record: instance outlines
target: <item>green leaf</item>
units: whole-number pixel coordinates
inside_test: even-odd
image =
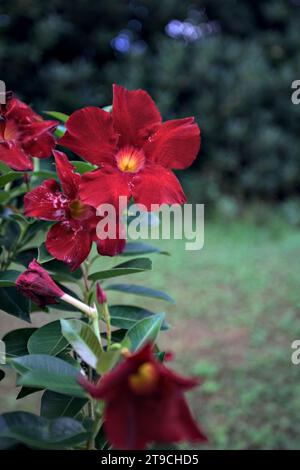
[[[37,261],[41,264],[47,263],[48,262],[54,259],[54,257],[46,250],[45,242],[38,247],[38,256]]]
[[[79,320],[70,320],[60,319],[61,327],[61,331],[64,336],[84,362],[96,370],[98,359],[101,353],[101,349],[99,341],[97,337],[90,327],[85,323]]]
[[[33,175],[37,180],[37,178],[44,179],[51,179],[58,180],[58,176],[57,175],[54,171],[46,170],[40,170],[42,171],[38,171],[30,173],[32,177]]]
[[[68,347],[68,341],[62,336],[60,322],[59,320],[52,322],[47,324],[41,327],[33,333],[29,339],[28,344],[28,350],[30,354],[47,354],[53,356],[55,356]]]
[[[70,417],[75,417],[81,410],[88,400],[87,398],[79,398],[71,397],[54,392],[46,390],[43,395],[41,401],[41,416],[46,417],[44,418],[52,419],[65,416]]]
[[[8,183],[15,181],[15,180],[23,178],[23,174],[19,172],[15,172],[11,171],[7,173],[0,176],[0,187],[3,187]]]
[[[77,161],[72,161],[70,162],[75,168],[78,173],[83,174],[87,172],[90,172],[97,168],[97,166],[87,162],[79,161],[75,160]]]
[[[111,324],[122,329],[129,329],[133,327],[136,323],[143,319],[148,318],[152,318],[158,314],[148,310],[137,306],[127,305],[113,305],[109,307],[111,319]],[[164,330],[169,328],[168,324],[164,321],[162,324],[162,329]]]
[[[79,385],[77,380],[79,373],[77,369],[68,363],[56,357],[45,355],[38,355],[34,354],[20,357],[12,360],[11,364],[14,368],[21,376],[18,380],[18,385],[35,388],[45,388],[55,392],[78,397],[85,397],[86,395],[81,386]]]
[[[54,133],[54,134],[57,138],[61,138],[65,133],[66,131],[66,127],[63,125],[59,125],[56,129]]]
[[[170,256],[170,252],[163,251],[157,247],[141,242],[128,242],[125,247],[124,251],[119,255],[122,256],[130,256],[148,254],[156,253],[166,255]]]
[[[11,168],[4,163],[0,161],[0,172],[3,174],[7,173],[11,171]]]
[[[28,354],[27,344],[30,337],[36,330],[35,328],[22,328],[11,331],[5,335],[2,339],[5,344],[6,350],[6,357],[11,358],[21,356]]]
[[[5,191],[0,191],[0,204],[4,204],[10,199],[10,195],[9,192]]]
[[[143,272],[152,269],[152,261],[148,258],[136,258],[126,262],[122,263],[108,270],[101,271],[94,273],[89,276],[89,279],[93,281],[101,280],[125,275]]]
[[[99,359],[98,357],[97,368],[97,372],[102,375],[106,373],[113,368],[120,358],[121,352],[120,350],[111,350],[109,351],[101,352]]]
[[[6,438],[13,439],[30,447],[45,449],[60,449],[71,448],[84,442],[87,438],[87,431],[80,422],[68,417],[64,417],[51,420],[23,411],[17,411],[4,414],[0,416],[0,438]]]
[[[173,303],[175,303],[174,299],[162,291],[154,289],[139,285],[131,284],[111,284],[105,286],[105,290],[117,291],[136,295],[148,297],[164,300]]]
[[[0,275],[0,287],[10,287],[15,285],[15,282],[18,277],[21,273],[21,272],[13,270],[7,270],[9,271],[1,272]]]
[[[69,116],[69,115],[66,114],[61,112],[55,111],[44,111],[44,115],[45,114],[59,121],[64,123],[68,120]]]
[[[21,387],[21,388],[16,398],[16,400],[18,400],[26,397],[34,393],[36,393],[44,389],[40,388],[39,390],[39,388]]]
[[[142,346],[148,342],[152,342],[154,343],[159,333],[164,318],[164,314],[158,314],[148,318],[141,320],[134,325],[127,333],[126,338],[130,339],[131,346],[131,350],[135,351],[142,347]]]
[[[15,259],[15,261],[17,264],[21,264],[23,266],[27,267],[31,261],[35,258],[37,258],[37,249],[33,248],[29,249],[27,249],[22,251],[18,253]]]
[[[30,317],[29,313],[30,313],[31,302],[26,298],[18,291],[16,287],[6,287],[1,289],[0,302],[0,309],[12,315],[30,323]]]

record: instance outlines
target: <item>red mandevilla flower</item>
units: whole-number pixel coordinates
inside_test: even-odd
[[[29,264],[29,267],[16,279],[16,285],[23,295],[31,299],[40,307],[44,307],[48,304],[56,304],[58,299],[65,295],[64,293],[52,279],[46,271],[38,263],[35,259]]]
[[[163,122],[159,112],[150,96],[144,90],[129,91],[119,85],[114,85],[113,92],[113,109],[111,114],[96,107],[87,107],[74,112],[67,121],[66,126],[67,130],[59,143],[72,150],[86,160],[101,168],[83,175],[80,191],[81,201],[96,207],[103,203],[111,203],[117,205],[119,196],[133,197],[136,203],[144,204],[151,211],[151,204],[165,204],[184,203],[186,199],[180,184],[170,169],[184,169],[191,165],[199,150],[200,144],[200,130],[193,117]]]
[[[30,157],[45,158],[49,157],[55,145],[55,140],[52,132],[58,124],[56,121],[48,120],[44,120],[28,106],[16,98],[7,99],[7,104],[0,106],[0,160],[15,170],[25,171],[33,169],[32,161]]]
[[[125,240],[122,240],[121,246],[118,240],[114,241],[116,246],[111,247],[112,240],[96,240],[96,225],[99,218],[96,217],[94,208],[83,203],[80,198],[78,192],[81,176],[75,172],[73,167],[68,160],[66,155],[62,152],[54,151],[53,153],[55,158],[57,171],[60,180],[61,186],[54,180],[47,180],[25,196],[24,201],[25,215],[48,221],[58,221],[51,228],[48,233],[46,241],[47,250],[56,258],[68,264],[71,270],[76,270],[89,254],[93,240],[97,242],[99,254],[113,255],[117,254],[124,248]],[[109,245],[110,251],[107,247],[107,242]]]
[[[109,440],[115,448],[124,449],[144,449],[147,443],[156,442],[163,442],[196,441],[205,442],[207,439],[192,417],[183,393],[198,384],[197,380],[183,377],[175,373],[166,367],[155,358],[152,351],[152,346],[148,344],[138,352],[128,357],[112,371],[100,378],[99,382],[95,385],[80,377],[79,381],[92,397],[104,400],[106,404],[105,411],[105,428]]]

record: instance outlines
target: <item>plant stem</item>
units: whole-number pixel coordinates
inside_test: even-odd
[[[72,305],[84,313],[90,318],[93,320],[98,316],[96,308],[90,306],[73,297],[68,294],[64,294],[60,299]]]
[[[110,314],[108,306],[108,305],[106,302],[101,305],[100,305],[103,318],[106,324],[107,340],[107,347],[109,348],[111,345],[111,323]]]

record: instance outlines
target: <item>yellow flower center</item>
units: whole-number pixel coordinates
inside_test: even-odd
[[[142,394],[149,393],[153,391],[157,383],[158,379],[158,374],[153,363],[147,362],[138,367],[136,374],[129,375],[129,383],[130,387],[134,392],[138,394]]]
[[[88,207],[79,200],[75,200],[70,203],[69,208],[72,218],[76,219],[80,219],[85,213]]]
[[[137,149],[133,147],[125,147],[119,151],[116,157],[117,165],[119,169],[123,172],[130,173],[136,173],[144,166],[145,158],[143,151]]]

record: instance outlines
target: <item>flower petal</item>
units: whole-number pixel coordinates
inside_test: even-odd
[[[145,205],[150,212],[151,210],[151,204],[183,204],[186,202],[186,198],[184,194],[181,186],[178,180],[171,170],[155,164],[150,164],[145,167],[143,171],[136,175],[133,180],[133,185],[132,196],[134,197],[135,203]]]
[[[20,126],[22,133],[21,141],[23,147],[28,154],[34,157],[41,158],[48,158],[51,154],[56,142],[54,137],[50,131],[54,130],[58,123],[55,121],[40,121]]]
[[[75,172],[73,165],[69,162],[68,158],[65,153],[58,151],[53,150],[53,154],[55,159],[57,173],[64,193],[71,199],[75,199],[77,196],[81,179],[80,175]]]
[[[96,208],[102,204],[108,203],[113,205],[117,208],[120,196],[129,197],[130,195],[130,191],[128,183],[127,175],[120,172],[116,167],[107,166],[102,169],[87,173],[82,176],[82,180],[79,192],[81,201]]]
[[[117,85],[113,85],[113,109],[112,114],[114,126],[117,133],[120,134],[119,146],[132,145],[140,147],[144,144],[151,133],[155,132],[162,120],[159,112],[154,102],[147,92],[142,90],[129,91],[121,86]]]
[[[200,130],[197,124],[195,122],[193,117],[167,121],[160,126],[156,133],[153,134],[143,148],[146,158],[163,166],[176,169],[183,169],[189,167],[196,157],[200,147]]]
[[[25,195],[24,200],[24,212],[27,217],[35,217],[44,220],[55,221],[64,220],[69,201],[60,190],[58,183],[54,180],[45,180],[43,184],[37,187]]]
[[[58,223],[51,227],[46,240],[46,247],[50,254],[56,258],[68,264],[72,271],[76,270],[87,257],[89,254],[92,242],[91,236],[88,230],[83,226],[79,224],[75,224],[70,221],[66,221],[64,222]]]
[[[31,160],[21,147],[16,142],[10,141],[2,141],[0,144],[0,160],[11,168],[15,170],[24,171],[33,169],[33,165]]]
[[[96,107],[87,107],[76,111],[70,116],[66,123],[66,132],[59,142],[59,144],[65,146],[86,160],[92,163],[100,166],[105,162],[112,161],[116,152],[116,146],[118,138],[114,131],[110,113],[104,111]]]
[[[122,224],[121,226],[117,225],[116,228],[116,238],[97,239],[96,241],[99,254],[103,256],[116,256],[120,254],[124,251],[126,244],[126,239],[125,228]]]

